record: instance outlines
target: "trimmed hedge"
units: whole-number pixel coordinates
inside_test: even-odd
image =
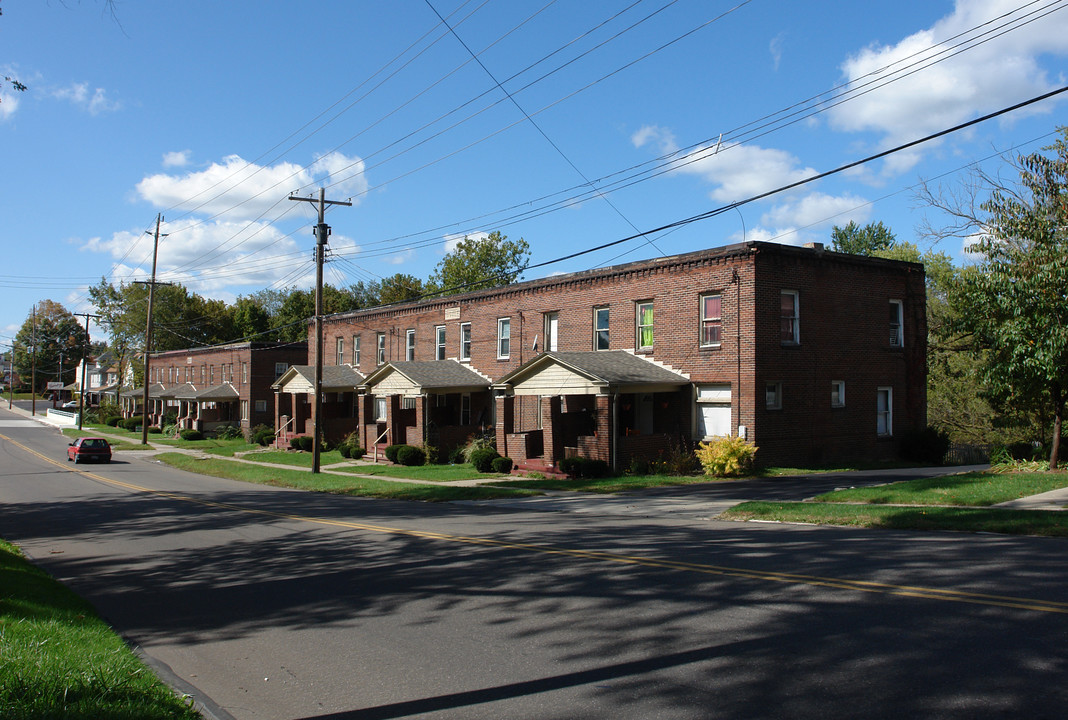
[[[185,429],[180,432],[180,439],[188,441],[204,440],[203,434],[199,430],[191,429]]]
[[[397,463],[398,461],[398,453],[401,448],[406,446],[402,444],[394,444],[386,447],[384,453],[386,457],[390,462]]]
[[[607,463],[602,460],[594,460],[581,457],[570,457],[561,459],[558,463],[559,470],[574,478],[594,479],[607,477],[610,473],[610,469]]]
[[[471,463],[478,472],[485,473],[489,473],[493,472],[493,461],[501,457],[495,449],[489,448],[484,448],[474,451],[471,455]]]
[[[492,461],[491,466],[494,472],[501,474],[509,474],[511,471],[514,463],[512,459],[508,457],[498,457]]]
[[[397,452],[397,462],[402,465],[407,466],[421,466],[426,464],[426,454],[422,448],[406,445],[402,445]]]

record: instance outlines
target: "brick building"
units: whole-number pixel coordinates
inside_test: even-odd
[[[306,343],[269,343],[249,342],[204,348],[184,349],[153,354],[149,366],[149,423],[159,426],[167,414],[174,413],[179,427],[211,432],[225,426],[236,426],[246,430],[260,424],[271,425],[276,411],[276,399],[271,385],[294,364],[306,362],[308,352]],[[141,414],[143,387],[121,394],[122,415],[129,417]]]
[[[720,248],[529,281],[487,290],[334,315],[324,319],[324,365],[348,365],[362,377],[353,420],[366,447],[389,443],[430,444],[446,450],[474,432],[494,432],[500,452],[529,467],[551,469],[568,454],[601,459],[622,470],[635,457],[654,458],[668,447],[685,446],[715,435],[740,434],[757,443],[760,463],[797,464],[896,457],[899,436],[926,423],[926,360],[925,279],[922,265],[830,252],[817,244],[803,248],[751,241]]]

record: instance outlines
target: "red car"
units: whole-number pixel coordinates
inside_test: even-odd
[[[86,438],[79,438],[70,444],[67,452],[69,461],[79,462],[90,460],[96,460],[109,463],[113,454],[107,440],[103,438],[84,437]]]

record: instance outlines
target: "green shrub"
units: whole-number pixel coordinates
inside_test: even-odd
[[[239,427],[232,425],[223,427],[216,431],[216,438],[223,439],[229,440],[243,437],[243,432]]]
[[[342,442],[338,447],[339,452],[343,458],[348,459],[351,457],[351,447],[347,442]]]
[[[651,465],[648,459],[640,457],[635,457],[631,459],[628,475],[637,476],[642,476],[649,475],[651,470]]]
[[[295,439],[300,450],[307,452],[313,451],[314,446],[314,438],[311,436],[300,436]]]
[[[366,450],[362,446],[356,445],[349,445],[350,455],[351,459],[360,459],[366,454]]]
[[[151,434],[161,434],[163,429],[157,426],[150,426],[148,429],[148,433]]]
[[[169,437],[174,437],[177,433],[177,427],[174,423],[170,423],[163,426],[163,434]]]
[[[439,448],[424,442],[422,448],[426,456],[426,464],[433,465],[441,464],[441,454]]]
[[[195,441],[205,439],[201,431],[193,429],[185,429],[180,432],[180,439],[188,441]]]
[[[467,460],[464,451],[464,447],[456,447],[449,453],[449,457],[448,459],[450,464],[462,464],[468,461]]]
[[[513,459],[506,457],[496,457],[491,464],[492,469],[495,473],[504,474],[508,474],[511,472],[513,465]]]
[[[251,429],[249,435],[250,442],[263,446],[267,446],[273,442],[275,438],[274,431],[271,427],[263,424],[259,424]]]
[[[496,438],[494,433],[483,433],[470,436],[467,443],[462,451],[466,462],[473,462],[472,458],[475,453],[482,450],[491,449],[496,453]]]
[[[119,421],[117,426],[129,431],[134,431],[141,426],[142,420],[140,417],[131,417],[129,418],[123,418]]]
[[[394,444],[386,447],[384,453],[386,457],[390,462],[397,463],[397,455],[401,447],[405,446],[402,444]]]
[[[580,457],[570,457],[561,459],[558,463],[559,470],[574,478],[580,478],[593,479],[607,477],[610,473],[610,469],[607,463],[602,460],[597,460]]]
[[[559,471],[573,477],[578,477],[580,473],[580,469],[583,459],[579,457],[567,457],[560,459],[557,463],[557,467]]]
[[[165,413],[163,417],[163,423],[164,427],[177,424],[177,411],[172,410]]]
[[[117,427],[122,419],[121,416],[112,415],[106,417],[104,421],[106,425],[113,427]]]
[[[706,475],[718,477],[740,476],[746,473],[751,469],[757,448],[754,444],[737,436],[714,437],[711,441],[700,443],[695,453]]]
[[[301,437],[291,437],[289,440],[289,446],[291,450],[296,450],[298,451],[302,449],[301,444]]]
[[[397,453],[397,462],[402,465],[407,466],[421,466],[426,464],[426,452],[421,448],[406,445],[402,445]]]
[[[483,448],[471,453],[470,461],[473,466],[478,472],[485,473],[493,472],[492,462],[500,456],[495,449],[489,448]]]
[[[911,431],[904,434],[901,439],[900,452],[904,459],[915,462],[937,465],[941,465],[950,447],[950,439],[948,433],[932,427],[927,427],[921,430]]]

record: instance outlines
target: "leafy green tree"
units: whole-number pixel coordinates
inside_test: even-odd
[[[1068,388],[1068,142],[1068,129],[1063,128],[1056,143],[1043,149],[1050,154],[1035,153],[1010,159],[1011,166],[1019,175],[1019,183],[1009,186],[996,176],[982,175],[991,195],[970,218],[976,239],[969,249],[980,258],[974,272],[964,275],[950,299],[960,315],[953,322],[961,332],[971,334],[985,352],[982,378],[995,405],[1016,412],[1029,410],[1042,426],[1044,436],[1051,431],[1050,469],[1058,465],[1063,416]]]
[[[24,384],[28,384],[32,376],[36,375],[35,393],[44,390],[48,381],[60,381],[67,385],[75,379],[74,370],[85,356],[89,346],[84,328],[73,315],[60,304],[50,300],[44,300],[36,305],[36,313],[29,316],[16,334],[13,353],[14,368]]]
[[[378,298],[378,304],[389,304],[402,302],[421,297],[425,291],[423,281],[411,275],[399,273],[383,279],[379,285]]]
[[[427,291],[448,295],[510,284],[518,280],[529,263],[530,245],[521,238],[517,241],[511,241],[497,230],[482,238],[466,237],[438,263],[427,284]]]
[[[832,231],[832,250],[839,252],[869,256],[893,248],[897,242],[894,233],[880,221],[861,226],[857,225],[854,221],[850,221],[846,227],[833,226]]]
[[[256,341],[265,340],[270,327],[270,315],[264,307],[252,297],[240,296],[230,309],[232,317],[232,323],[235,335],[242,340]]]

